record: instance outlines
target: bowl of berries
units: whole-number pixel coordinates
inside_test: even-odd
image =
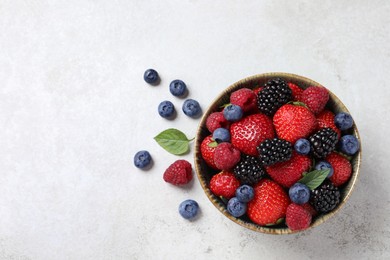
[[[348,200],[358,178],[361,160],[361,144],[358,130],[348,110],[338,97],[320,84],[308,78],[288,73],[265,73],[243,79],[230,86],[213,101],[201,119],[195,142],[195,169],[201,185],[212,204],[229,219],[251,230],[271,234],[287,234],[299,232],[319,225],[337,213]]]

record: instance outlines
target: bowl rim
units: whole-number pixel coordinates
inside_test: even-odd
[[[221,206],[215,195],[212,194],[207,185],[207,182],[201,174],[200,159],[200,145],[202,141],[201,136],[202,126],[205,125],[207,117],[212,111],[213,106],[227,94],[231,94],[233,90],[235,90],[246,83],[261,78],[270,78],[277,77],[292,78],[298,81],[308,82],[312,85],[319,86],[323,86],[323,85],[309,78],[295,74],[283,72],[270,72],[266,73],[256,74],[242,79],[232,84],[222,91],[211,103],[203,115],[198,125],[195,140],[195,150],[194,154],[195,170],[199,181],[203,190],[210,201],[220,212],[232,221],[244,227],[257,232],[277,235],[298,233],[302,231],[293,231],[287,228],[274,228],[265,226],[261,226],[254,223],[247,222],[239,218],[232,217],[227,211],[226,208]],[[345,196],[336,209],[324,215],[317,217],[315,221],[311,224],[309,228],[304,231],[311,229],[320,225],[335,215],[347,202],[355,188],[360,172],[362,156],[362,148],[360,135],[357,127],[354,121],[353,133],[359,141],[360,148],[356,156],[355,171],[353,171],[348,185],[350,187]],[[350,112],[341,100],[332,92],[327,87],[330,97],[333,101],[337,101],[339,107],[341,107],[341,110],[350,114]]]

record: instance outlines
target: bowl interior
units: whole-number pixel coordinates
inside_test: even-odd
[[[319,86],[320,84],[310,79],[293,74],[285,73],[266,73],[249,77],[241,80],[230,86],[215,99],[204,114],[199,125],[195,141],[195,169],[200,183],[208,198],[220,212],[233,221],[249,229],[263,233],[274,234],[283,234],[296,233],[283,226],[266,227],[257,225],[250,221],[246,215],[240,218],[235,218],[228,213],[223,199],[212,194],[209,188],[209,183],[212,176],[218,172],[208,167],[202,158],[200,151],[200,145],[203,139],[210,134],[206,127],[206,119],[212,112],[220,111],[222,105],[229,103],[229,98],[231,93],[241,88],[248,88],[253,89],[259,86],[263,86],[269,79],[273,78],[280,77],[287,81],[295,84],[304,89],[310,86]],[[329,213],[318,216],[314,218],[311,227],[316,227],[337,213],[338,210],[343,206],[350,196],[358,177],[361,160],[361,146],[359,152],[355,155],[351,161],[353,172],[351,177],[348,183],[344,185],[341,191],[341,202],[336,209]],[[334,94],[329,91],[330,97],[327,108],[335,113],[342,112],[350,113],[345,106]],[[361,145],[359,134],[355,124],[349,133],[355,135],[358,139]]]

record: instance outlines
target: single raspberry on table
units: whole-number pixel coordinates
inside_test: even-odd
[[[189,183],[192,179],[192,167],[190,163],[188,161],[184,160],[177,160],[168,167],[165,171],[163,175],[163,180],[174,185],[183,185]]]

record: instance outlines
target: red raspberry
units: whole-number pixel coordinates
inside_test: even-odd
[[[208,130],[212,133],[218,128],[227,128],[229,124],[229,123],[225,118],[223,114],[223,112],[214,112],[209,115],[206,121],[206,126]]]
[[[230,103],[233,104],[240,106],[244,112],[248,112],[251,111],[257,107],[257,95],[251,90],[247,88],[242,88],[238,90],[233,92],[230,97]]]
[[[310,225],[311,224],[312,216],[305,208],[299,205],[292,203],[287,207],[286,216],[286,224],[291,230],[295,231],[307,229]]]
[[[330,178],[331,182],[336,186],[340,186],[347,182],[350,178],[352,173],[352,167],[350,162],[343,156],[337,153],[333,152],[326,157],[326,161],[327,161],[332,165],[334,172],[332,176]]]
[[[240,183],[233,173],[225,171],[223,171],[213,176],[210,181],[210,189],[214,195],[218,196],[222,196],[228,199],[229,199],[235,196],[236,189],[240,186]]]
[[[318,214],[318,213],[309,203],[305,203],[305,204],[300,205],[309,212],[312,216],[313,217],[317,216]]]
[[[205,137],[202,142],[200,148],[201,153],[202,157],[205,161],[207,165],[214,169],[218,169],[217,168],[214,162],[214,154],[217,144],[212,138],[212,135],[208,135],[210,136]]]
[[[328,110],[325,110],[323,111],[317,115],[317,126],[318,124],[317,130],[319,130],[323,128],[330,128],[336,132],[339,140],[341,136],[341,132],[339,128],[337,128],[334,122],[334,118],[335,116],[332,112]]]
[[[257,96],[258,94],[263,88],[264,87],[262,87],[256,87],[253,91]]]
[[[304,90],[300,88],[300,87],[295,84],[290,82],[289,84],[288,82],[288,85],[290,88],[292,92],[292,95],[293,101],[299,101],[300,99],[300,97]]]
[[[325,107],[325,106],[329,99],[329,95],[328,91],[325,87],[319,86],[312,86],[303,91],[303,92],[300,97],[300,101],[306,104],[311,111],[315,114],[319,114]]]
[[[232,146],[230,143],[225,142],[218,144],[218,145],[215,150],[214,155],[214,161],[217,168],[221,170],[229,170],[233,168],[240,160],[240,151]]]
[[[186,184],[192,180],[192,167],[191,165],[188,161],[184,160],[177,160],[168,167],[164,173],[163,176],[164,181],[165,181],[174,185],[182,185]]]

